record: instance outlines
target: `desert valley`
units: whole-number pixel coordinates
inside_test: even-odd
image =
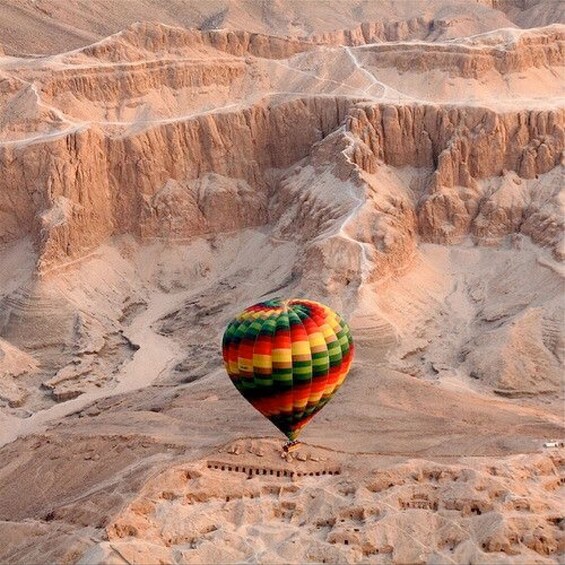
[[[0,562],[12,564],[286,563],[561,563],[565,557],[565,448],[544,445],[565,438],[563,365],[565,358],[564,291],[565,3],[551,0],[407,1],[395,0],[146,0],[0,0]],[[348,320],[357,349],[353,365],[343,387],[303,432],[301,450],[281,458],[284,437],[240,396],[226,375],[220,345],[227,322],[250,304],[278,297],[307,297],[328,304]]]

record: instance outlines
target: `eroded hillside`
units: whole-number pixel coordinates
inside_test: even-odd
[[[209,452],[238,438],[273,434],[268,424],[245,405],[224,375],[218,345],[225,324],[241,307],[277,295],[307,295],[331,304],[349,318],[358,347],[357,360],[346,387],[305,432],[305,441],[324,446],[327,465],[341,465],[347,453],[354,461],[344,467],[345,481],[357,477],[356,457],[374,458],[356,491],[347,492],[343,482],[324,479],[337,498],[310,510],[302,497],[259,480],[256,494],[270,499],[259,507],[266,521],[305,520],[316,528],[316,547],[308,550],[298,531],[277,541],[279,549],[256,559],[396,562],[411,558],[408,538],[391,533],[412,512],[432,513],[435,523],[415,536],[440,536],[422,555],[504,562],[509,555],[553,563],[559,552],[559,523],[529,467],[524,489],[542,498],[535,510],[544,520],[515,524],[516,503],[500,494],[522,488],[489,478],[490,468],[523,469],[523,455],[537,451],[545,439],[562,436],[563,366],[563,196],[565,27],[547,17],[548,5],[510,2],[465,8],[455,2],[431,2],[423,15],[401,3],[340,5],[348,27],[332,25],[335,14],[300,9],[256,11],[258,3],[227,4],[205,18],[195,5],[187,13],[194,25],[179,27],[180,20],[124,24],[110,37],[97,38],[64,23],[79,2],[60,20],[69,49],[31,56],[11,34],[0,67],[0,436],[11,465],[0,467],[0,480],[15,487],[0,495],[1,536],[11,540],[0,556],[18,562],[37,560],[47,546],[53,559],[86,562],[170,558],[173,546],[177,561],[251,559],[242,538],[268,539],[238,482],[223,508],[233,539],[220,533],[219,523],[198,525],[199,541],[182,531],[141,544],[139,525],[152,528],[172,512],[191,513],[182,505],[157,502],[151,486],[142,487],[150,471],[197,460],[193,483],[172,485],[165,499],[173,501],[201,483],[206,492],[198,503],[209,508],[214,473],[202,470]],[[469,503],[454,503],[452,486],[409,488],[408,474],[432,464],[418,458],[443,460],[437,472],[477,477],[456,494]],[[58,4],[39,1],[17,13],[42,27],[59,13]],[[379,465],[392,466],[394,503],[370,486]],[[237,453],[241,465],[255,465],[275,448],[268,442],[260,449]],[[360,512],[333,523],[320,508],[340,509],[349,498]],[[538,457],[552,491],[560,459]],[[37,465],[51,477],[76,475],[72,482],[35,484]],[[471,545],[445,529],[446,520],[477,538]],[[108,26],[128,18],[108,5]],[[40,540],[33,548],[23,540],[30,532]],[[342,430],[328,439],[325,424]],[[486,517],[498,534],[486,536]],[[0,7],[15,17],[11,1]],[[476,482],[490,485],[484,495]],[[448,468],[442,458],[458,461]]]

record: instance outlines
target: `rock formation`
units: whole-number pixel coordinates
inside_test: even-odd
[[[561,438],[565,349],[562,264],[565,110],[562,103],[565,27],[548,15],[550,2],[508,0],[468,3],[432,0],[416,13],[411,3],[387,2],[175,2],[43,1],[23,3],[0,1],[0,28],[5,51],[0,54],[0,448],[0,524],[0,560],[12,562],[240,561],[457,562],[558,562],[561,550],[556,499],[560,450],[538,453],[547,439]],[[244,306],[277,296],[307,296],[329,303],[349,320],[357,347],[356,360],[339,400],[317,417],[305,435],[306,448],[290,469],[276,449],[270,427],[239,401],[223,370],[218,348],[225,323]]]

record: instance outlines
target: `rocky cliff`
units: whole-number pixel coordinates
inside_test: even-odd
[[[112,62],[119,62],[145,59],[149,53],[156,57],[161,53],[165,53],[169,56],[180,53],[204,51],[207,47],[236,57],[249,56],[278,59],[286,59],[298,53],[315,47],[313,40],[288,38],[237,30],[217,30],[203,31],[163,25],[157,23],[143,22],[134,24],[127,29],[70,55],[66,60],[76,60],[81,57],[89,57]]]
[[[510,29],[491,34],[490,38],[480,36],[476,39],[467,38],[447,43],[428,43],[424,45],[410,42],[372,45],[358,50],[359,56],[367,66],[375,69],[393,67],[399,72],[423,72],[435,69],[440,69],[446,72],[449,77],[458,76],[466,78],[484,77],[488,72],[507,73],[517,73],[533,67],[543,67],[562,66],[565,58],[565,34],[562,26],[553,25],[525,33]]]
[[[0,0],[0,31],[10,56],[0,54],[0,485],[0,562],[25,563],[288,561],[349,562],[559,563],[563,521],[556,500],[562,456],[547,440],[562,437],[564,337],[563,258],[564,26],[519,30],[511,21],[551,21],[548,0],[507,0],[399,2],[271,0],[128,0]],[[223,329],[244,307],[277,296],[309,296],[341,312],[350,325],[357,349],[349,378],[334,400],[303,434],[304,443],[295,460],[282,454],[271,424],[248,406],[224,374],[220,346]],[[430,465],[418,458],[449,460],[449,465]]]
[[[419,168],[428,180],[421,193],[414,194],[406,206],[418,211],[417,231],[427,240],[453,242],[470,233],[477,235],[512,233],[523,225],[538,243],[558,245],[560,216],[546,207],[554,193],[536,195],[530,182],[522,200],[520,184],[560,166],[564,144],[564,113],[556,110],[498,113],[485,108],[412,104],[395,105],[360,102],[345,98],[311,97],[277,105],[257,105],[243,111],[214,114],[152,126],[132,135],[111,136],[93,126],[38,142],[5,144],[0,150],[6,188],[0,194],[3,216],[0,240],[6,242],[30,232],[38,245],[41,268],[80,256],[113,234],[130,233],[148,238],[156,236],[172,238],[266,223],[269,198],[275,189],[273,170],[282,170],[313,154],[319,168],[325,165],[313,147],[333,132],[344,141],[333,146],[325,158],[326,165],[346,149],[351,161],[369,175],[374,175],[382,164],[400,168],[408,166]],[[481,182],[492,178],[504,178],[494,200]],[[551,220],[528,229],[529,216],[542,213],[544,206]],[[341,174],[348,176],[347,163],[342,163]],[[508,194],[511,204],[501,202],[502,194]],[[373,202],[376,197],[369,192],[362,197]]]
[[[364,39],[415,39],[425,37],[429,40],[475,34],[495,29],[515,26],[534,27],[553,21],[564,21],[559,4],[546,0],[550,8],[535,5],[545,2],[497,2],[482,0],[468,4],[455,0],[431,0],[423,7],[416,3],[366,2],[359,0],[330,0],[316,5],[298,0],[273,1],[266,4],[256,0],[217,0],[207,3],[197,0],[186,0],[178,4],[164,4],[159,0],[129,0],[127,4],[115,4],[108,0],[98,0],[100,8],[93,8],[87,0],[77,0],[71,4],[65,0],[41,0],[27,4],[17,0],[4,0],[0,10],[0,23],[3,40],[10,53],[57,53],[85,46],[116,33],[142,19],[178,26],[206,30],[218,29],[284,37],[330,36],[334,40],[340,35]]]
[[[1,225],[0,240],[6,242],[30,232],[38,243],[43,266],[80,255],[112,234],[128,232],[148,237],[156,235],[148,227],[152,223],[146,219],[171,202],[185,190],[186,207],[170,208],[170,213],[179,214],[184,210],[189,215],[180,217],[177,222],[195,226],[183,233],[204,233],[198,229],[200,215],[218,218],[219,223],[235,229],[264,222],[268,184],[267,171],[273,168],[285,168],[308,155],[313,144],[338,127],[345,117],[350,101],[320,98],[309,98],[270,108],[260,105],[240,112],[209,115],[186,121],[174,121],[125,137],[109,137],[96,128],[86,128],[39,143],[8,144],[0,148],[0,157],[5,173],[5,189],[0,194],[0,208],[8,220]],[[250,213],[244,208],[229,210],[230,219],[223,219],[211,203],[216,197],[208,191],[196,188],[194,197],[190,195],[190,189],[173,188],[169,181],[188,182],[211,173],[234,179],[224,195],[248,182],[246,191],[264,202]],[[180,236],[172,229],[166,236]],[[162,223],[158,230],[161,235],[165,228]],[[220,186],[211,188],[221,194]],[[199,214],[189,214],[197,208]]]
[[[358,106],[348,116],[347,127],[356,139],[352,152],[352,160],[368,173],[375,173],[381,162],[399,167],[411,165],[432,170],[427,185],[416,201],[419,231],[424,239],[439,242],[457,242],[469,232],[485,240],[519,231],[523,227],[539,243],[551,246],[560,254],[561,226],[558,198],[560,172],[556,172],[556,182],[551,190],[536,192],[536,183],[522,183],[522,179],[536,179],[539,175],[561,167],[564,147],[564,112],[552,110],[499,114],[484,108],[442,107],[425,105],[409,106]],[[543,209],[552,217],[549,221],[539,221],[534,229],[529,217]],[[503,177],[497,187],[486,188],[482,180]]]

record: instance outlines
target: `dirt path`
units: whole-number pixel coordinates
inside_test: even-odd
[[[137,316],[125,334],[131,341],[139,346],[132,359],[123,367],[118,376],[118,384],[111,389],[107,388],[92,392],[87,392],[74,399],[56,405],[36,413],[25,419],[0,413],[0,448],[21,436],[44,431],[50,423],[82,409],[96,400],[121,394],[149,386],[165,371],[180,359],[180,348],[177,343],[156,333],[153,328],[153,324],[160,319],[184,299],[186,293],[178,294],[168,295],[164,293],[154,294],[148,308]]]

